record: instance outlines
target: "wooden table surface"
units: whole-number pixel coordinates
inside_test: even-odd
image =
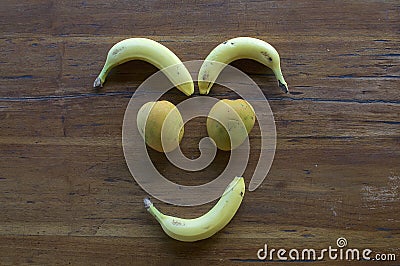
[[[37,265],[107,265],[217,263],[257,263],[257,250],[263,247],[292,249],[336,247],[337,238],[346,237],[349,248],[372,249],[374,253],[397,254],[397,261],[387,265],[400,265],[400,8],[399,1],[196,1],[192,5],[181,1],[58,1],[42,0],[20,1],[3,0],[1,4],[0,43],[0,265],[28,264]],[[111,73],[105,87],[96,92],[91,86],[102,67],[107,52],[114,43],[129,37],[148,37],[160,42],[175,52],[182,61],[204,59],[214,46],[225,40],[236,36],[253,36],[267,41],[276,47],[281,56],[283,73],[292,93],[288,96],[281,92],[268,68],[249,60],[240,60],[231,64],[251,75],[268,99],[275,117],[278,138],[275,158],[268,176],[256,191],[247,193],[237,214],[228,226],[210,239],[194,243],[182,243],[167,237],[153,218],[143,208],[142,199],[147,195],[132,178],[124,158],[121,141],[122,122],[126,105],[138,86],[157,69],[148,63],[137,61],[124,64]],[[229,153],[219,151],[213,165],[198,173],[190,173],[173,167],[162,154],[149,150],[152,160],[163,175],[173,181],[189,185],[202,184],[214,179],[227,163]],[[185,154],[198,155],[198,141],[206,135],[205,120],[198,118],[186,124],[182,148]],[[158,207],[168,214],[186,217],[195,217],[207,211],[215,202],[195,207],[177,207],[155,200]],[[252,154],[244,176],[247,185],[257,162],[260,145],[259,128],[254,128],[250,135]],[[174,88],[163,97],[177,104],[187,98]],[[213,90],[210,96],[221,98],[235,98],[234,93],[221,87]],[[342,265],[344,261],[324,259],[323,265]]]

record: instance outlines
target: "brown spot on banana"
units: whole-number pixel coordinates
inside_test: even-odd
[[[268,56],[268,53],[264,51],[259,52],[264,56]]]
[[[173,225],[178,226],[185,226],[185,223],[182,222],[178,220],[174,219],[173,218],[172,223]]]
[[[267,52],[263,51],[259,52],[265,57],[268,58],[269,61],[272,61],[272,59]]]
[[[121,46],[123,47],[117,48],[114,50],[113,49],[112,55],[115,56],[119,53],[125,49],[125,46]]]

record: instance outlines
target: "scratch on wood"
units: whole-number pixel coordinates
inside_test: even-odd
[[[102,226],[105,222],[106,220],[105,219],[103,220],[102,221],[97,227],[96,225],[95,231],[93,235],[97,235],[98,232]]]
[[[61,115],[62,127],[63,132],[63,136],[66,137],[66,132],[65,123],[65,119],[64,115]]]

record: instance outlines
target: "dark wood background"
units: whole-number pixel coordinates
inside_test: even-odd
[[[0,157],[0,264],[98,265],[218,263],[257,262],[257,251],[266,243],[272,248],[309,248],[320,249],[335,246],[337,237],[346,237],[350,248],[369,248],[376,252],[397,254],[397,262],[387,263],[400,265],[400,7],[399,1],[196,1],[192,5],[182,1],[58,1],[42,0],[20,1],[2,0],[0,11]],[[133,180],[124,160],[121,141],[122,120],[127,103],[137,87],[158,69],[147,63],[137,61],[124,64],[111,73],[105,87],[96,92],[91,86],[102,67],[107,51],[116,42],[129,37],[149,37],[167,46],[184,61],[205,58],[213,47],[225,40],[236,36],[253,36],[270,42],[280,52],[283,72],[293,94],[283,95],[268,68],[249,60],[241,60],[232,64],[251,76],[259,85],[267,97],[275,116],[278,137],[276,155],[270,172],[260,188],[253,192],[247,192],[242,205],[231,223],[221,232],[209,239],[195,243],[181,243],[166,236],[157,223],[143,208],[142,199],[147,195]],[[172,167],[162,154],[149,151],[155,165],[168,179],[185,184],[201,184],[213,179],[225,166],[230,153],[219,153],[211,166],[200,173],[189,174]],[[188,123],[182,145],[185,154],[198,154],[197,145],[200,138],[206,135],[205,120],[198,118]],[[195,217],[207,211],[214,203],[196,207],[175,207],[155,200],[158,207],[164,212],[185,217]],[[244,176],[248,184],[258,158],[259,132],[255,127],[250,135],[252,147],[251,161]],[[187,98],[174,88],[164,96],[175,104]],[[235,98],[230,91],[216,87],[210,96],[221,98]],[[323,265],[342,265],[342,261],[324,261]]]

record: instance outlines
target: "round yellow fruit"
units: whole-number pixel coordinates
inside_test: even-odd
[[[146,144],[150,147],[160,152],[170,152],[179,146],[184,132],[183,120],[181,114],[174,104],[168,101],[158,101],[156,102],[148,102],[141,107],[137,115],[137,124],[139,132],[144,139]]]
[[[213,139],[217,147],[222,150],[227,151],[234,149],[241,145],[244,141],[253,127],[255,122],[255,113],[253,107],[246,101],[242,99],[234,100],[223,99],[217,102],[210,111],[207,120],[207,130],[209,137]]]

